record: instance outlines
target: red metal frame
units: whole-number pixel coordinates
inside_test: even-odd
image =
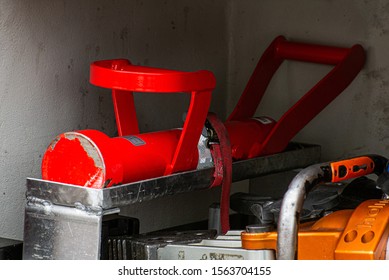
[[[112,89],[113,101],[119,136],[133,135],[129,137],[119,137],[111,138],[100,132],[93,130],[86,130],[62,134],[53,141],[45,153],[42,163],[42,178],[46,179],[99,188],[161,176],[196,168],[198,160],[197,144],[207,116],[211,98],[211,93],[217,83],[212,72],[203,70],[194,72],[188,72],[132,65],[128,60],[121,59],[97,61],[92,63],[90,69],[90,82],[97,86]],[[233,113],[224,124],[231,144],[231,157],[235,160],[252,158],[258,156],[280,152],[285,149],[291,138],[349,85],[364,64],[364,51],[360,45],[356,45],[351,48],[340,48],[288,42],[284,37],[278,37],[272,43],[261,58]],[[270,118],[252,118],[273,75],[285,59],[289,59],[336,65],[325,77],[308,92],[276,122]],[[156,93],[190,93],[191,100],[185,122],[182,129],[155,132],[139,134],[139,128],[136,113],[133,92]]]
[[[241,121],[253,117],[262,98],[273,76],[284,60],[293,60],[332,65],[336,66],[310,90],[293,106],[284,114],[270,131],[262,142],[257,144],[255,148],[251,150],[249,156],[250,158],[261,155],[276,153],[284,150],[291,139],[307,124],[343,91],[353,80],[363,67],[365,60],[365,54],[361,45],[355,45],[350,48],[343,48],[292,42],[288,42],[284,37],[279,36],[272,42],[263,55],[257,65],[238,103],[228,119],[228,121]]]
[[[112,89],[113,100],[119,136],[134,134],[139,134],[138,123],[133,96],[133,92],[166,93],[176,93],[181,92],[191,94],[191,100],[181,135],[171,163],[164,175],[180,171],[185,170],[188,165],[188,161],[192,160],[194,155],[197,151],[197,143],[205,122],[211,100],[211,93],[217,83],[212,72],[204,70],[193,72],[187,72],[157,68],[131,65],[130,61],[123,59],[111,60],[97,61],[91,64],[90,73],[90,82],[97,86]]]

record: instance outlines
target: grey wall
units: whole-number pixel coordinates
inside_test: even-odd
[[[89,63],[95,60],[115,58],[129,58],[133,63],[188,71],[206,69],[214,72],[218,81],[218,88],[214,96],[212,110],[224,115],[226,54],[226,31],[224,1],[185,1],[85,0],[81,1],[69,0],[0,0],[0,7],[0,214],[0,236],[22,239],[26,177],[40,178],[41,157],[51,140],[59,133],[76,129],[92,128],[101,130],[112,136],[116,133],[112,104],[109,91],[91,86],[88,81],[89,75]],[[181,126],[182,115],[188,104],[186,96],[137,96],[138,114],[142,131],[150,131]],[[157,227],[174,225],[174,213],[182,213],[175,223],[189,222],[194,219],[206,218],[207,209],[202,207],[188,214],[178,210],[182,209],[172,197],[168,203],[136,207],[138,217],[154,215],[160,222],[148,220],[142,223],[142,230],[151,230]],[[219,197],[217,191],[207,200],[197,197],[206,205]],[[194,200],[189,196],[182,195],[179,200]],[[198,205],[198,201],[193,201],[192,205]]]
[[[322,145],[325,160],[366,153],[388,153],[389,141],[386,131],[389,100],[387,96],[389,63],[386,52],[389,41],[389,8],[385,1],[279,0],[158,0],[82,0],[0,0],[0,154],[0,236],[21,239],[23,235],[23,214],[26,177],[40,177],[41,157],[50,141],[59,133],[75,129],[96,128],[112,136],[116,133],[111,99],[108,91],[91,86],[88,82],[89,63],[95,60],[124,57],[137,64],[185,70],[209,69],[215,73],[217,82],[211,110],[223,118],[232,110],[261,54],[274,37],[281,34],[290,39],[316,43],[330,44],[347,47],[359,42],[366,48],[368,58],[365,68],[348,89],[328,107],[297,136],[296,140]],[[161,199],[127,208],[124,213],[141,218],[142,232],[206,218],[208,204],[218,199],[220,193],[216,190]],[[258,115],[266,115],[277,118],[313,84],[329,71],[330,67],[287,62],[277,74],[258,111]],[[136,95],[141,131],[152,131],[181,125],[181,116],[187,105],[187,98],[180,96],[159,97]]]
[[[388,74],[389,60],[387,56],[389,41],[389,5],[387,1],[377,1],[347,0],[343,1],[319,0],[302,0],[298,1],[278,0],[245,0],[230,2],[229,16],[230,30],[230,48],[228,82],[229,98],[227,102],[227,111],[231,112],[260,56],[269,43],[278,35],[283,35],[291,40],[347,47],[357,43],[362,44],[367,54],[366,66],[350,86],[297,136],[295,140],[322,145],[323,161],[367,153],[387,154],[389,149],[388,128]],[[267,115],[277,119],[312,86],[330,70],[329,66],[292,62],[286,62],[278,71],[257,111],[257,115]]]

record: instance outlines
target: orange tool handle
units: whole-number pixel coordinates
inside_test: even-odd
[[[373,173],[375,169],[376,165],[373,159],[367,156],[362,156],[364,157],[360,157],[339,161],[330,163],[332,174],[332,178],[331,182],[338,182],[367,175]]]

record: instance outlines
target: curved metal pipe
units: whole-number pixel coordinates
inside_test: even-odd
[[[277,259],[284,260],[293,260],[296,256],[298,224],[299,222],[299,217],[306,194],[309,190],[306,189],[307,186],[315,185],[321,182],[321,179],[324,179],[326,171],[322,168],[324,164],[317,164],[306,168],[299,172],[294,178],[290,184],[282,202],[280,212],[278,223],[277,254]]]
[[[316,185],[320,183],[330,182],[334,182],[347,179],[355,178],[373,173],[379,176],[384,172],[388,160],[382,156],[376,155],[369,155],[335,162],[318,164],[310,166],[304,169],[297,174],[289,185],[288,190],[285,194],[281,206],[278,223],[277,254],[277,259],[282,260],[291,260],[296,259],[297,247],[299,216],[302,209],[304,200],[309,191]],[[347,171],[347,175],[340,177],[342,167]]]

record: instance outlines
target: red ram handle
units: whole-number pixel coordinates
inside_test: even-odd
[[[262,98],[273,76],[284,60],[296,60],[300,61],[324,64],[335,65],[335,67],[282,116],[257,150],[252,153],[251,157],[279,152],[285,149],[290,140],[308,123],[317,115],[343,91],[353,80],[363,67],[365,60],[365,55],[364,50],[361,45],[355,45],[350,48],[343,48],[302,43],[290,42],[280,35],[271,44],[265,51],[257,65],[244,91],[232,113],[228,118],[228,121],[243,120],[253,117]]]
[[[112,89],[113,101],[119,136],[135,134],[139,133],[138,123],[133,96],[133,92],[166,93],[175,93],[182,92],[191,94],[191,99],[185,122],[183,128],[171,165],[167,168],[166,175],[183,170],[187,160],[193,158],[193,153],[197,152],[197,144],[206,119],[211,100],[211,93],[217,83],[212,72],[204,70],[193,72],[188,72],[141,66],[133,66],[128,60],[122,59],[115,60],[107,60],[92,62],[90,69],[90,82],[94,85]]]

